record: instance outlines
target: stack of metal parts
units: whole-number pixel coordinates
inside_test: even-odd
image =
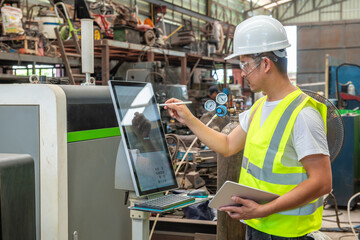
[[[173,39],[172,44],[176,46],[182,46],[187,45],[191,43],[195,42],[195,36],[193,31],[191,30],[182,30],[184,31],[179,31],[175,37]]]
[[[217,189],[217,155],[214,151],[210,150],[201,150],[200,152],[199,150],[199,155],[196,161],[197,161],[198,165],[197,164],[197,169],[200,175],[204,180],[205,181],[205,185],[211,194],[215,194]]]
[[[193,30],[192,23],[190,20],[187,20],[183,19],[184,24],[184,28],[181,30],[177,32],[176,36],[174,36],[172,41],[172,45],[179,46],[183,46],[187,45],[196,41],[195,39],[195,35]]]
[[[112,3],[112,4],[114,7],[115,11],[117,14],[113,24],[116,25],[128,26],[134,28],[134,30],[137,26],[137,20],[132,14],[131,9],[124,5],[120,4]]]
[[[205,186],[210,193],[215,194],[217,186],[217,155],[214,151],[195,147],[189,153],[186,159],[186,164],[184,164],[179,173],[177,177],[180,188],[187,189],[197,189]],[[177,156],[177,164],[181,161],[186,151],[184,148],[180,147]]]

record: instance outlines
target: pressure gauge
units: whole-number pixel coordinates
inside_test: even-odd
[[[227,107],[223,105],[219,105],[216,109],[216,114],[220,117],[224,117],[227,113]]]
[[[208,112],[213,111],[214,111],[216,107],[216,102],[213,100],[207,100],[204,105],[205,110],[210,111]]]
[[[228,100],[228,98],[226,94],[224,93],[219,93],[216,97],[216,101],[217,103],[223,105],[224,103],[225,105]]]

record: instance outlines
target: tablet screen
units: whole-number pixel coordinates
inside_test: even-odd
[[[127,156],[131,174],[132,174],[134,186],[136,191],[139,196],[160,192],[177,188],[177,183],[165,137],[155,97],[151,83],[122,82],[116,81],[110,81],[110,85],[117,116],[123,140],[128,151]]]

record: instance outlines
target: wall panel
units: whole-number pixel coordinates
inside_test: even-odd
[[[325,57],[327,53],[332,57],[339,59],[343,62],[358,64],[360,64],[360,43],[359,39],[360,33],[360,21],[344,21],[340,22],[315,23],[298,25],[298,49],[297,62],[298,66],[297,73],[297,83],[302,84],[324,82],[325,80]],[[314,86],[307,89],[319,89],[319,86]],[[324,85],[320,87],[324,90]]]

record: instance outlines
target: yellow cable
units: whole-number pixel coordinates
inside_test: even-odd
[[[166,41],[168,39],[174,34],[178,31],[184,26],[182,25],[181,24],[178,28],[169,35],[165,37],[164,36],[164,41]]]

